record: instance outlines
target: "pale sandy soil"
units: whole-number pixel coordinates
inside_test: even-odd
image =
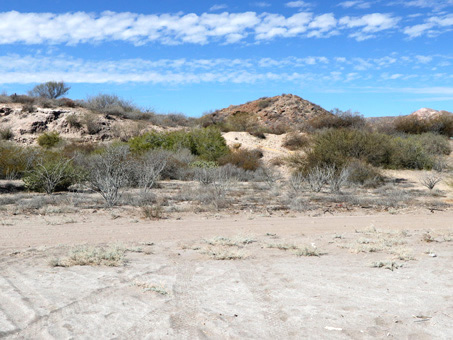
[[[234,216],[184,215],[178,220],[173,219],[154,221],[136,220],[134,216],[114,215],[101,211],[83,216],[72,214],[57,217],[41,216],[14,216],[0,226],[0,337],[15,339],[207,339],[274,339],[278,338],[341,339],[448,339],[453,337],[453,291],[452,210],[431,212],[424,210],[408,215],[377,214],[349,216],[343,215],[312,217],[299,215],[292,217],[267,217],[243,214]],[[91,266],[51,267],[48,261],[66,256],[73,247],[80,244],[103,245],[119,244],[128,249],[125,264],[118,267]],[[326,254],[319,257],[296,256],[294,249],[284,250],[269,247],[291,248],[292,245]],[[214,260],[210,254],[234,254],[243,258],[235,260]],[[380,260],[400,267],[393,270],[371,267]],[[229,237],[230,246],[211,239],[218,236]],[[154,286],[164,295],[148,289]],[[58,225],[57,218],[67,220]]]
[[[251,150],[256,149],[261,150],[263,154],[263,160],[266,162],[278,157],[285,157],[291,154],[292,152],[282,146],[286,134],[278,135],[270,134],[266,134],[266,139],[261,139],[251,135],[247,132],[229,132],[222,134],[226,142],[229,147],[233,147],[235,144],[240,143],[242,149],[247,149]]]

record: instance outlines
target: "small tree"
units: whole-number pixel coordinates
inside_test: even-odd
[[[86,161],[85,166],[88,172],[88,180],[94,190],[100,193],[105,200],[108,206],[112,206],[116,204],[120,197],[120,190],[128,184],[130,179],[130,168],[131,163],[129,158],[130,154],[129,147],[121,145],[119,146],[109,146],[103,153],[91,156]]]
[[[48,82],[37,85],[30,91],[29,90],[29,95],[35,97],[41,97],[51,99],[55,99],[60,97],[66,94],[70,89],[65,83],[61,81],[61,82],[50,81]]]

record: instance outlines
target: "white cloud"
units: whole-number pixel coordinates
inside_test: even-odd
[[[281,14],[248,12],[232,13],[170,14],[149,15],[130,13],[117,13],[108,11],[98,14],[81,12],[57,14],[53,13],[20,13],[16,11],[0,13],[0,44],[45,44],[52,45],[61,44],[76,45],[82,43],[99,43],[111,41],[122,41],[140,45],[155,43],[171,45],[182,44],[197,44],[202,45],[214,42],[230,44],[251,40],[260,41],[278,38],[290,38],[294,37],[307,38],[322,38],[347,32],[348,36],[359,41],[375,37],[377,32],[396,28],[400,19],[390,14],[374,13],[356,17],[345,16],[338,20],[333,13],[316,14],[303,11],[287,17]],[[453,15],[430,17],[425,24],[405,28],[403,32],[411,37],[418,36],[435,27],[447,30],[453,23]],[[221,9],[224,5],[216,5],[211,9]]]
[[[394,1],[389,3],[389,5],[402,5],[406,7],[430,8],[437,10],[443,9],[448,7],[453,6],[453,0],[401,0],[397,1]]]
[[[339,6],[345,8],[350,8],[367,9],[371,7],[372,3],[367,1],[359,0],[354,0],[350,1],[347,1],[341,2],[336,6]]]
[[[228,5],[224,4],[216,4],[212,6],[211,6],[209,10],[209,11],[213,12],[211,11],[216,11],[228,8]]]
[[[291,1],[286,3],[285,6],[291,8],[307,8],[312,7],[312,4],[308,3],[304,1]]]
[[[415,56],[416,60],[420,63],[424,64],[429,63],[432,61],[433,57],[431,56],[426,56],[419,55]]]
[[[375,37],[374,33],[385,30],[392,29],[396,28],[400,19],[400,18],[392,16],[391,14],[376,13],[372,13],[358,17],[353,17],[347,16],[340,18],[339,23],[341,25],[345,28],[354,29],[359,29],[354,32],[349,34],[349,37],[354,38],[359,41],[361,41]]]
[[[411,38],[415,38],[426,34],[429,36],[435,36],[451,30],[453,29],[453,14],[448,14],[443,16],[432,16],[427,19],[423,24],[418,24],[413,26],[409,26],[404,28],[403,32]]]

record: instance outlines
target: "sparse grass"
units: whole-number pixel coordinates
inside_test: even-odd
[[[163,217],[163,209],[161,205],[159,204],[155,204],[157,205],[146,206],[142,206],[141,208],[142,214],[145,219],[156,220],[162,219]]]
[[[136,286],[142,289],[146,292],[147,291],[151,291],[164,296],[169,295],[169,293],[167,289],[164,284],[158,284],[158,285],[146,282],[139,281],[135,281],[134,284]]]
[[[49,264],[53,267],[87,266],[98,266],[102,265],[107,266],[120,266],[124,264],[125,249],[117,246],[103,247],[97,247],[81,246],[71,250],[68,256],[51,260]]]
[[[252,243],[257,242],[257,240],[251,237],[247,237],[237,236],[233,238],[230,238],[218,236],[210,239],[205,239],[206,243],[212,246],[224,246],[233,247],[231,246],[242,247]]]
[[[267,244],[267,248],[283,250],[285,251],[290,250],[298,250],[299,248],[299,247],[293,244],[280,243],[278,244]]]
[[[248,255],[243,252],[244,251],[233,249],[226,249],[223,247],[208,247],[208,248],[202,251],[202,253],[206,254],[211,258],[215,260],[239,260],[244,259],[248,257]]]
[[[415,258],[411,249],[398,247],[390,252],[390,253],[396,257],[396,259],[403,261],[408,261],[415,260]]]
[[[305,247],[297,249],[295,253],[298,256],[314,256],[318,257],[324,254],[322,253],[321,253],[317,247],[311,246],[310,247],[306,246]]]
[[[392,271],[401,267],[403,266],[393,261],[376,261],[378,262],[373,262],[371,266],[374,268],[381,268],[388,269]]]

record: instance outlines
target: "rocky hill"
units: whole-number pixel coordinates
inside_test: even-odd
[[[298,96],[290,94],[283,94],[283,95],[271,97],[266,97],[240,105],[232,105],[226,108],[214,112],[208,115],[215,122],[221,121],[232,115],[239,113],[247,113],[256,117],[262,123],[266,125],[270,125],[278,123],[285,124],[296,124],[301,123],[313,117],[325,114],[331,114],[321,107]]]
[[[145,121],[139,122],[107,114],[103,114],[95,113],[82,107],[64,107],[50,108],[34,107],[32,111],[25,105],[17,103],[0,103],[0,130],[4,131],[9,130],[12,134],[11,140],[21,143],[28,144],[33,144],[39,135],[45,132],[54,131],[58,132],[60,136],[68,140],[75,140],[85,142],[110,140],[115,138],[126,139],[130,136],[149,129],[155,129],[156,127]]]

